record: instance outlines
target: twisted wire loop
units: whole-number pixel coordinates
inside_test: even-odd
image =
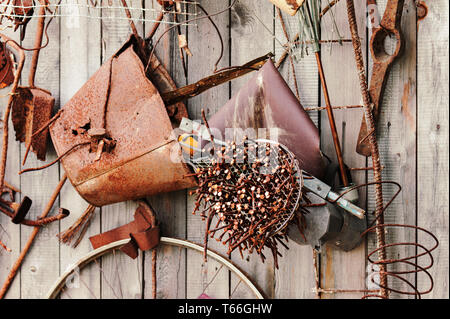
[[[420,299],[421,299],[422,295],[430,293],[434,286],[434,281],[432,276],[428,270],[433,266],[434,262],[432,252],[438,247],[439,243],[435,235],[429,231],[420,227],[412,225],[398,224],[379,224],[368,229],[369,232],[377,228],[384,229],[394,227],[406,229],[412,229],[417,232],[420,231],[428,235],[435,241],[434,247],[428,248],[417,242],[401,242],[386,244],[370,252],[367,256],[368,261],[373,264],[378,265],[382,264],[386,266],[400,264],[406,265],[410,270],[399,271],[390,270],[386,270],[385,275],[386,277],[395,278],[406,284],[407,287],[412,289],[414,291],[407,290],[405,289],[401,290],[386,286],[383,286],[375,281],[373,276],[380,272],[373,272],[370,279],[372,283],[391,292],[404,295],[413,295]],[[371,258],[378,250],[393,247],[406,247],[411,246],[415,247],[415,251],[422,250],[423,252],[418,252],[409,256],[382,260],[372,260]],[[405,275],[418,274],[423,272],[429,282],[429,288],[420,291],[414,283],[402,276]],[[424,266],[419,265],[419,259],[423,259],[426,255],[429,259],[429,263]],[[367,299],[371,295],[367,295],[362,298]]]
[[[337,198],[332,202],[335,202],[353,190],[374,185],[383,184],[390,184],[396,186],[398,189],[388,202],[382,208],[366,230],[361,235],[362,238],[370,233],[381,231],[385,233],[386,229],[393,228],[408,229],[416,232],[415,238],[418,238],[417,233],[420,232],[429,236],[434,241],[434,245],[430,249],[417,241],[411,242],[398,242],[379,245],[367,254],[367,259],[370,264],[379,266],[380,270],[371,272],[369,279],[375,285],[384,290],[402,295],[413,295],[420,299],[422,295],[430,293],[433,289],[434,285],[434,281],[432,276],[428,270],[434,265],[434,259],[432,253],[439,246],[439,242],[436,236],[431,232],[419,226],[403,224],[395,224],[391,223],[387,224],[377,222],[383,218],[385,213],[388,208],[400,194],[402,188],[399,183],[392,181],[383,181],[379,182],[372,182],[358,185],[345,191]],[[372,257],[382,251],[386,254],[387,249],[398,248],[402,247],[414,247],[416,253],[405,257],[390,258],[386,257],[375,260]],[[429,283],[429,288],[421,291],[417,287],[417,283],[415,284],[403,276],[424,273]],[[393,288],[386,284],[389,278],[396,279],[406,285],[411,290],[401,290]],[[375,298],[388,299],[390,295],[376,294],[371,293],[363,296],[362,299]],[[405,265],[411,270],[388,270],[389,266],[393,267],[400,264]],[[429,263],[423,267],[419,263],[419,259],[422,260],[428,256]],[[374,279],[378,274],[380,278],[386,277],[386,283],[382,282],[378,282]]]

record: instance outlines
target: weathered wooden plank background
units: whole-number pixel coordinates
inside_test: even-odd
[[[424,298],[449,298],[448,261],[449,174],[448,25],[448,0],[420,1],[429,8],[427,17],[419,21],[416,6],[419,1],[405,0],[402,28],[405,38],[405,51],[392,70],[383,102],[378,131],[384,179],[396,181],[403,185],[403,191],[386,213],[386,222],[417,225],[434,231],[441,244],[434,254],[434,266],[431,271],[435,281],[435,289]],[[84,83],[125,41],[130,31],[127,21],[109,19],[110,10],[97,11],[104,20],[81,17],[64,17],[54,20],[49,29],[50,45],[42,50],[36,81],[37,85],[49,90],[56,99],[56,108],[61,108]],[[99,208],[85,238],[76,249],[60,244],[55,235],[65,229],[83,212],[87,205],[68,182],[63,189],[57,206],[68,208],[72,216],[42,230],[8,294],[7,298],[41,298],[65,268],[91,250],[87,237],[130,222],[137,203],[129,202]],[[232,9],[214,18],[224,40],[224,54],[218,68],[241,64],[269,52],[274,52],[277,59],[283,52],[282,44],[287,42],[274,7],[268,1],[239,0]],[[166,247],[158,250],[158,298],[195,298],[203,292],[215,298],[245,298],[250,296],[231,273],[224,271],[215,276],[220,266],[211,260],[205,265],[200,255],[179,249]],[[279,270],[275,270],[270,256],[264,265],[254,255],[248,262],[233,254],[230,258],[252,277],[268,298],[316,298],[311,247],[291,243],[288,250],[283,250]],[[151,253],[144,253],[135,261],[122,256],[103,257],[101,269],[94,267],[83,273],[82,280],[91,288],[80,287],[71,297],[84,298],[115,297],[138,298],[151,296]],[[162,40],[156,52],[179,86],[196,81],[211,74],[220,52],[219,41],[212,25],[206,19],[196,22],[196,26],[183,26],[182,31],[187,35],[193,56],[187,59],[187,79],[181,66],[175,33],[171,32]],[[368,289],[368,265],[365,255],[376,246],[373,236],[369,236],[368,240],[352,252],[345,253],[326,246],[319,256],[319,271],[321,288]],[[355,105],[361,102],[351,43],[323,45],[322,58],[333,105]],[[204,221],[192,215],[193,199],[186,190],[148,198],[158,214],[164,236],[183,238],[203,243]],[[14,140],[14,130],[10,127],[7,181],[34,200],[30,217],[38,217],[63,173],[62,166],[18,176],[25,148]],[[348,109],[334,112],[346,162],[351,167],[371,166],[371,161],[354,153],[361,117],[361,109]],[[324,106],[314,56],[307,56],[295,63],[300,100],[305,107]],[[191,119],[199,119],[202,107],[210,117],[248,80],[249,76],[210,90],[186,102]],[[28,237],[31,229],[14,225],[0,215],[0,237],[12,250],[11,254],[0,249],[0,283],[4,280]],[[323,151],[333,158],[334,152],[326,114],[315,111],[309,114],[320,130]],[[388,229],[388,242],[412,241],[416,236],[422,244],[431,244],[430,239],[419,232]],[[360,36],[365,47],[370,68],[370,55],[367,49],[369,30],[365,28],[366,20],[365,0],[356,2]],[[340,1],[333,10],[342,36],[349,39],[345,1]],[[201,0],[202,4],[210,14],[225,9],[233,1]],[[373,189],[369,188],[360,192],[362,206],[372,210],[374,206]],[[156,0],[127,0],[130,7],[159,8]],[[280,71],[296,93],[291,65],[287,59]],[[363,293],[320,294],[320,298],[361,298]],[[323,20],[322,39],[334,39],[330,19]],[[371,180],[371,172],[353,171],[353,181],[363,183]],[[289,38],[295,37],[297,21],[284,15]],[[140,34],[146,34],[153,24],[137,19],[136,25]],[[410,278],[418,288],[426,289],[428,284],[423,275]],[[30,24],[24,46],[31,47],[35,23],[34,18]],[[415,251],[413,247],[403,247],[391,252],[406,257]],[[150,18],[154,12],[133,11],[136,18]],[[41,165],[32,154],[25,166],[32,167]],[[384,195],[387,200],[394,194],[395,189],[384,186]],[[1,112],[6,102],[7,89],[1,91]],[[387,0],[377,0],[380,12],[384,11]],[[48,152],[47,162],[54,160],[56,155],[53,149]],[[212,241],[210,247],[223,252],[223,248]],[[77,14],[83,15],[88,13],[86,8],[79,8]],[[18,40],[18,35],[6,30],[6,34]],[[404,284],[393,282],[396,288],[405,288]],[[25,70],[22,85],[26,85],[27,72]],[[169,26],[163,25],[157,36]],[[106,5],[112,1],[102,0],[101,4]],[[68,16],[73,11],[61,12]],[[393,298],[405,298],[394,294]]]

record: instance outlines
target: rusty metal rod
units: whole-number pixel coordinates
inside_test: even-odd
[[[373,166],[374,181],[376,182],[375,187],[376,207],[375,211],[376,219],[376,224],[380,225],[384,224],[383,207],[383,202],[381,170],[381,165],[379,155],[378,144],[376,138],[375,124],[371,108],[372,104],[368,88],[360,39],[358,35],[358,27],[356,21],[356,15],[353,0],[346,0],[348,17],[354,50],[355,58],[363,101],[364,111],[368,131],[372,132],[369,136]],[[379,248],[378,255],[379,260],[386,260],[385,241],[385,235],[383,227],[377,227],[376,231],[377,247]],[[389,298],[389,293],[386,272],[386,264],[379,264],[380,270],[380,286],[382,286],[380,294],[381,298]]]
[[[121,0],[123,6],[127,17],[131,28],[133,33],[136,38],[139,38],[139,34],[137,30],[136,26],[132,18],[132,16],[129,10],[127,5],[126,0]]]
[[[164,12],[160,12],[155,21],[152,28],[146,38],[148,39],[152,39],[154,35],[159,27],[161,23],[159,23],[163,20],[164,16]]]
[[[7,105],[4,112],[3,123],[3,141],[1,158],[0,165],[0,190],[3,190],[6,166],[7,158],[8,147],[9,131],[9,118],[12,106],[12,104],[21,76],[25,60],[25,55],[23,50],[19,48],[16,42],[1,33],[0,36],[5,43],[10,42],[10,44],[19,54],[20,59],[10,93]]]
[[[324,73],[321,59],[320,52],[315,52],[316,59],[320,78],[325,100],[326,108],[333,140],[338,162],[343,186],[348,186],[349,184],[348,178],[346,173],[345,166],[342,153],[338,134],[335,122],[333,111],[330,100],[327,86]]]
[[[35,227],[28,240],[21,252],[20,255],[13,266],[3,286],[0,291],[0,299],[3,299],[11,285],[26,256],[32,245],[41,228],[42,227]],[[65,173],[54,191],[46,207],[40,217],[42,219],[47,217],[51,210],[61,190],[67,179],[67,175]]]
[[[40,16],[37,23],[37,28],[35,37],[35,46],[36,50],[34,50],[31,62],[29,77],[29,87],[35,88],[35,76],[37,68],[38,62],[42,41],[44,31],[45,21],[45,1],[40,0],[41,6],[39,7],[39,11],[38,15]]]

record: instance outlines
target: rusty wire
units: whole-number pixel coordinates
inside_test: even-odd
[[[233,0],[233,2],[228,6],[224,9],[214,13],[210,14],[206,14],[203,16],[198,17],[184,21],[184,23],[188,23],[201,20],[203,19],[207,19],[211,21],[214,26],[214,23],[211,18],[215,16],[219,15],[227,11],[233,7],[236,3],[239,0]],[[150,65],[150,62],[155,52],[155,50],[157,46],[160,42],[163,37],[170,31],[178,26],[177,24],[174,25],[168,28],[162,33],[154,44],[148,59],[147,64],[145,68],[146,73]],[[217,70],[217,66],[221,59],[223,55],[223,51],[221,51],[221,55],[219,60],[216,63],[214,67],[214,72],[218,72],[222,70]],[[223,41],[221,35],[220,37],[223,47]],[[220,33],[217,27],[215,27],[216,31]]]

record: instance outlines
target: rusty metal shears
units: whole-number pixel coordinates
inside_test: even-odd
[[[390,70],[396,58],[400,56],[403,48],[403,39],[400,28],[401,21],[404,3],[404,0],[388,0],[382,20],[378,26],[375,20],[375,13],[370,9],[376,8],[376,0],[367,0],[367,5],[369,9],[369,13],[372,24],[372,36],[370,42],[370,49],[373,61],[372,74],[370,82],[369,91],[373,105],[373,113],[375,121],[378,117],[383,94]],[[357,147],[356,151],[360,154],[366,156],[371,156],[371,151],[368,136],[373,132],[367,132],[365,117],[363,117],[357,143]],[[388,54],[385,49],[384,42],[389,35],[395,37],[396,43],[396,49],[392,54]]]

